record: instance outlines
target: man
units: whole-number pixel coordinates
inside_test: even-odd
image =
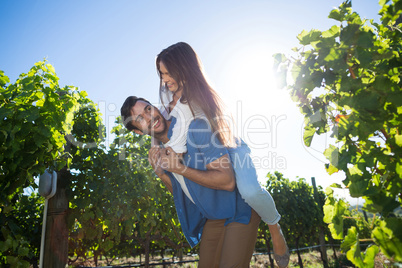
[[[201,241],[199,267],[248,267],[251,259],[257,237],[258,226],[261,219],[244,201],[240,196],[236,187],[233,171],[227,150],[212,133],[207,121],[202,119],[194,119],[190,125],[187,138],[187,151],[181,160],[176,153],[169,148],[161,149],[153,146],[149,153],[149,160],[156,173],[173,195],[177,213],[184,235],[192,247]],[[132,96],[127,98],[121,109],[122,118],[126,127],[139,135],[150,135],[164,143],[168,141],[176,120],[167,121],[162,115],[159,110],[144,99]]]

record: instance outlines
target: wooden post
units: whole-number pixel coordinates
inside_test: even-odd
[[[321,257],[323,262],[323,266],[326,268],[329,267],[328,264],[328,260],[326,247],[325,242],[325,238],[323,222],[323,206],[321,203],[316,186],[315,179],[315,177],[311,177],[313,187],[314,191],[314,197],[320,209],[321,214],[320,219],[319,236],[320,247],[321,253]]]
[[[365,220],[368,224],[369,221],[368,220],[367,214],[365,210],[362,210]]]
[[[69,205],[66,194],[66,188],[68,185],[70,173],[66,168],[64,168],[57,173],[57,190],[55,195],[48,200],[48,208],[46,224],[46,228],[45,245],[43,267],[46,268],[65,268],[68,263],[68,238],[67,215],[68,205]]]

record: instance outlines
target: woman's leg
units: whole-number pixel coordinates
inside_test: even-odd
[[[240,194],[247,204],[249,205],[259,214],[263,221],[270,225],[277,224],[281,217],[276,208],[274,200],[268,191],[260,185],[255,168],[250,155],[250,151],[247,145],[243,143],[241,146],[229,149],[230,156],[233,166],[236,178],[236,183]]]
[[[229,151],[235,174],[237,187],[240,194],[247,204],[251,206],[260,216],[264,222],[268,224],[269,229],[272,239],[275,254],[282,256],[286,255],[288,251],[287,245],[278,223],[281,217],[277,210],[273,199],[269,192],[260,185],[256,171],[250,155],[250,150],[246,144],[242,142],[241,146],[235,148],[229,149]]]
[[[279,224],[274,224],[276,225],[268,225],[271,236],[274,249],[274,257],[279,267],[287,267],[289,260],[290,255],[289,254],[289,250],[286,243],[285,239],[283,235]]]

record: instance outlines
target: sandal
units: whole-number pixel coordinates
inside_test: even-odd
[[[283,255],[278,255],[274,253],[274,258],[279,268],[283,268],[287,267],[289,262],[290,256],[289,250],[287,246],[287,248],[286,253]]]
[[[285,242],[286,247],[286,251],[284,255],[279,255],[275,253],[275,249],[274,252],[274,258],[279,268],[283,268],[287,267],[289,262],[290,256],[289,248],[288,247],[286,243],[286,241],[282,232],[281,228],[279,227],[280,234],[281,234]]]

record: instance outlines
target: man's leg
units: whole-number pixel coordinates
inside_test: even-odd
[[[243,224],[234,222],[227,225],[224,237],[222,248],[221,258],[219,267],[249,267],[250,262],[255,246],[256,241],[257,239],[258,227],[261,221],[260,217],[253,209],[252,212],[250,222],[248,225]]]
[[[275,203],[270,193],[263,187],[259,184],[257,173],[252,161],[250,154],[250,150],[246,144],[242,142],[241,146],[229,149],[230,154],[236,177],[236,184],[240,194],[247,204],[253,208],[257,212],[264,222],[268,223],[269,230],[272,237],[272,243],[275,254],[281,256],[285,256],[288,250],[285,238],[280,230],[280,227],[278,223],[281,217],[276,208]]]
[[[226,227],[224,226],[225,220],[207,220],[204,226],[201,239],[199,257],[199,261],[198,268],[219,268],[220,261],[221,257],[222,247],[224,239]]]

